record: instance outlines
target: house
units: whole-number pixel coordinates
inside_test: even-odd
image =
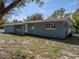
[[[41,36],[55,38],[64,38],[68,36],[71,32],[71,29],[69,23],[70,25],[70,17],[61,17],[63,18],[55,19],[42,20],[34,21],[30,21],[18,23],[9,24],[5,24],[4,27],[4,32],[7,33],[12,33],[25,34],[29,34]]]

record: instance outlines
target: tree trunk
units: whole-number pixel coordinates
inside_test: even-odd
[[[4,3],[3,1],[1,6],[0,10],[1,8],[0,13],[0,25],[4,23],[3,22],[2,17],[6,14],[12,9],[16,6],[18,5],[16,4],[18,4],[23,0],[16,0],[12,3],[8,6],[9,7],[4,8]]]
[[[23,0],[16,0],[7,7],[0,11],[0,18],[6,14],[18,4]]]

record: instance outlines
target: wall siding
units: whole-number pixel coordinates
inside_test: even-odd
[[[14,33],[14,26],[4,26],[4,32],[7,33]]]
[[[20,29],[22,30],[20,31],[15,30],[17,29],[16,27],[17,25],[12,26],[14,25],[10,25],[8,26],[4,26],[4,32],[7,33],[13,33],[20,34],[24,34],[25,32],[25,28],[24,27],[26,26],[22,25],[21,25]],[[19,26],[20,26],[20,25],[19,24]]]
[[[28,34],[39,35],[39,36],[44,36],[44,37],[51,37],[51,38],[65,38],[66,36],[68,34],[66,33],[67,31],[66,31],[67,30],[66,27],[64,26],[64,23],[63,22],[59,22],[59,23],[58,22],[57,23],[55,23],[55,27],[57,28],[55,30],[48,30],[46,29],[46,23],[38,23],[36,24],[36,23],[34,23],[33,24],[31,23],[26,25],[26,24],[21,25],[21,32],[19,32],[19,34],[25,34],[26,33],[26,30],[29,30],[27,31]],[[14,26],[13,25],[10,26],[10,25],[9,26],[4,26],[4,31],[5,33],[16,33],[16,27],[17,25]],[[26,26],[28,27],[26,28]],[[32,27],[33,27],[33,28]],[[65,27],[65,28],[64,28]]]
[[[14,27],[15,33],[20,34],[24,34],[25,32],[25,27],[24,29],[25,25],[20,25],[15,25],[15,29]],[[20,28],[19,32],[17,29],[19,29],[17,27],[19,26],[20,27],[19,30]]]
[[[66,37],[65,32],[67,31],[65,31],[63,23],[56,23],[55,27],[57,28],[54,30],[46,30],[46,25],[42,23],[41,24],[39,23],[37,24],[29,24],[28,27],[28,33],[31,34],[42,36],[55,38],[65,38]],[[34,28],[35,29],[32,29],[32,25]]]

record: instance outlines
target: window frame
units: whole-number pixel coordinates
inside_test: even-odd
[[[47,23],[46,26],[46,30],[55,30],[56,28],[56,27],[55,23]]]

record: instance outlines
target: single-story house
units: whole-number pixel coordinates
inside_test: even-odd
[[[70,17],[61,17],[63,18],[55,19],[41,20],[34,21],[30,21],[18,23],[6,24],[4,26],[4,32],[7,33],[12,33],[25,34],[29,34],[41,36],[55,38],[64,38],[68,36],[71,32],[70,23]]]

